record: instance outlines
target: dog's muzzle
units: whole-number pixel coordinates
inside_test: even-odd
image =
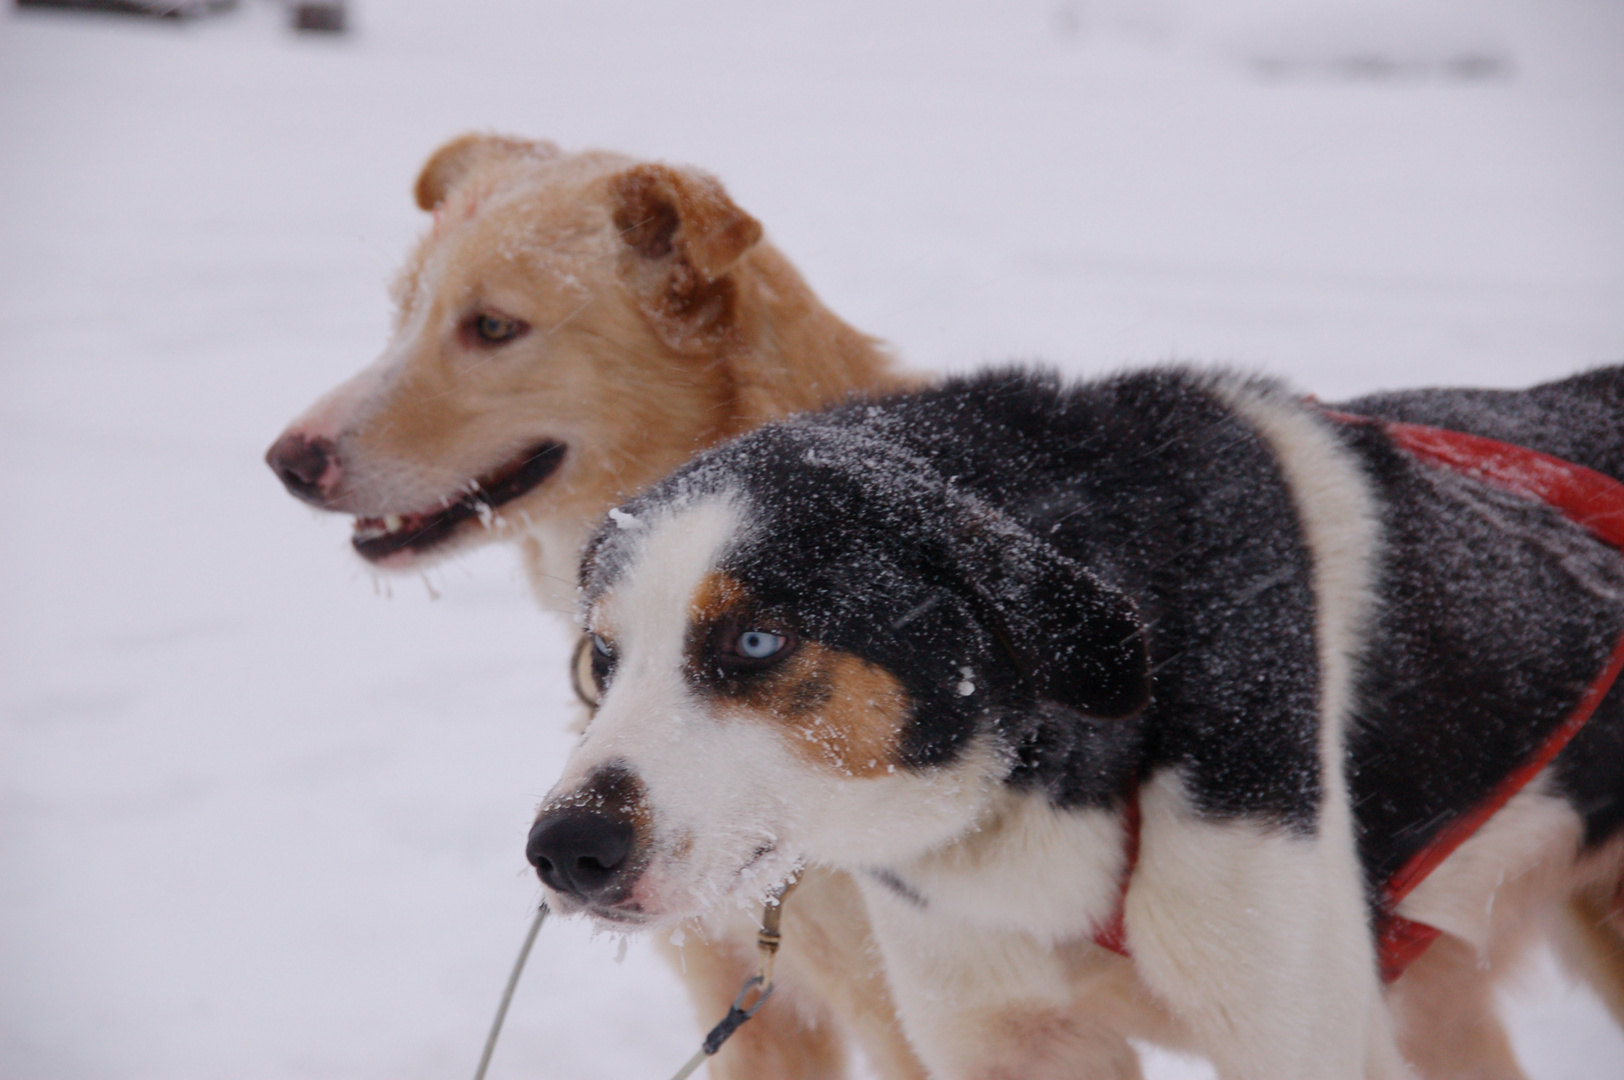
[[[585,902],[601,898],[613,889],[629,863],[635,835],[633,824],[591,810],[567,809],[546,814],[536,821],[530,832],[526,851],[528,859],[544,884],[560,894]]]

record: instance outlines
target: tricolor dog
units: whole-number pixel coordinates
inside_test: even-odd
[[[1415,453],[1385,424],[1326,411],[1262,380],[1168,368],[1077,386],[1014,370],[779,421],[708,451],[611,515],[585,550],[581,594],[601,704],[531,831],[528,854],[557,905],[620,928],[658,927],[754,903],[801,866],[839,868],[857,879],[906,1035],[932,1077],[1136,1077],[1131,1036],[1198,1051],[1227,1078],[1519,1076],[1492,1012],[1492,988],[1518,949],[1577,895],[1597,911],[1616,910],[1624,861],[1624,689],[1598,697],[1624,633],[1624,557],[1554,506]],[[1618,478],[1624,471],[1624,369],[1609,369],[1523,393],[1423,392],[1356,401],[1340,411],[1452,426],[1540,449]],[[1599,700],[1574,739],[1391,911],[1383,891]],[[1400,924],[1443,934],[1387,991],[1375,931]]]

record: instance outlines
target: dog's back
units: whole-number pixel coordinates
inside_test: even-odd
[[[1533,449],[1624,480],[1624,365],[1612,365],[1524,390],[1501,390],[1436,388],[1373,394],[1334,406],[1341,411],[1470,433]]]
[[[1147,770],[1183,762],[1201,806],[1220,817],[1260,814],[1290,828],[1312,821],[1319,796],[1315,744],[1320,707],[1310,690],[1324,678],[1316,644],[1293,629],[1314,624],[1314,610],[1341,601],[1316,581],[1315,514],[1293,474],[1316,441],[1371,498],[1370,610],[1350,651],[1357,656],[1356,691],[1345,739],[1355,767],[1350,777],[1365,871],[1373,888],[1432,838],[1451,817],[1481,800],[1566,717],[1611,652],[1624,625],[1624,563],[1555,510],[1415,459],[1375,427],[1335,423],[1272,383],[1167,368],[1073,388],[1026,372],[996,373],[802,419],[796,424],[878,437],[1005,514],[1136,599],[1150,623],[1156,699],[1142,721]],[[1607,368],[1525,391],[1427,390],[1363,398],[1337,409],[1483,434],[1624,477],[1624,368]],[[1555,790],[1581,814],[1591,847],[1624,829],[1624,753],[1623,689],[1614,692],[1554,771]],[[1301,420],[1318,433],[1305,441],[1269,434],[1268,416],[1288,425]],[[1046,783],[1075,790],[1078,778],[1049,775]]]

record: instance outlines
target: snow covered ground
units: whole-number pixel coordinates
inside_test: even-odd
[[[361,0],[347,40],[294,39],[262,0],[233,14],[186,26],[8,10],[0,17],[0,882],[0,1078],[23,1080],[467,1076],[537,890],[520,851],[531,811],[566,751],[565,632],[533,608],[505,551],[464,560],[417,579],[377,582],[347,553],[345,523],[317,518],[283,494],[259,457],[282,423],[380,347],[389,315],[382,285],[423,220],[407,196],[417,166],[442,139],[469,128],[499,129],[701,164],[720,175],[836,309],[925,369],[1040,356],[1080,375],[1171,357],[1226,360],[1285,375],[1322,396],[1436,382],[1516,385],[1624,355],[1624,6],[1581,0],[1008,0],[806,4]],[[555,922],[538,943],[492,1077],[665,1077],[691,1052],[696,1028],[675,982],[648,950]],[[1624,1043],[1594,1001],[1539,964],[1513,1002],[1516,1036],[1532,1074],[1544,1080],[1604,1080],[1624,1073]],[[1202,1065],[1156,1055],[1148,1071],[1161,1080],[1209,1075]]]

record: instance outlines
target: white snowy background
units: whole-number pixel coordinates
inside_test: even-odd
[[[259,458],[285,421],[380,349],[389,319],[384,282],[424,222],[407,194],[419,164],[445,138],[471,128],[503,130],[701,165],[717,173],[836,310],[928,370],[1039,356],[1081,376],[1174,357],[1228,361],[1280,374],[1325,397],[1432,383],[1519,385],[1624,357],[1624,5],[1612,0],[939,0],[899,3],[361,0],[345,39],[295,38],[275,6],[251,0],[235,13],[182,26],[5,9],[0,32],[0,1079],[451,1078],[468,1075],[538,890],[520,852],[528,821],[568,748],[564,629],[532,606],[507,551],[483,552],[418,579],[376,582],[347,551],[347,523],[318,517],[286,497]],[[650,951],[558,921],[545,930],[521,988],[492,1078],[662,1078],[690,1054],[698,1028],[676,983]],[[1607,1080],[1624,1074],[1624,1038],[1542,958],[1514,994],[1510,1010],[1528,1070],[1540,1080]],[[1203,1064],[1155,1054],[1148,1071],[1161,1080],[1211,1075]]]

